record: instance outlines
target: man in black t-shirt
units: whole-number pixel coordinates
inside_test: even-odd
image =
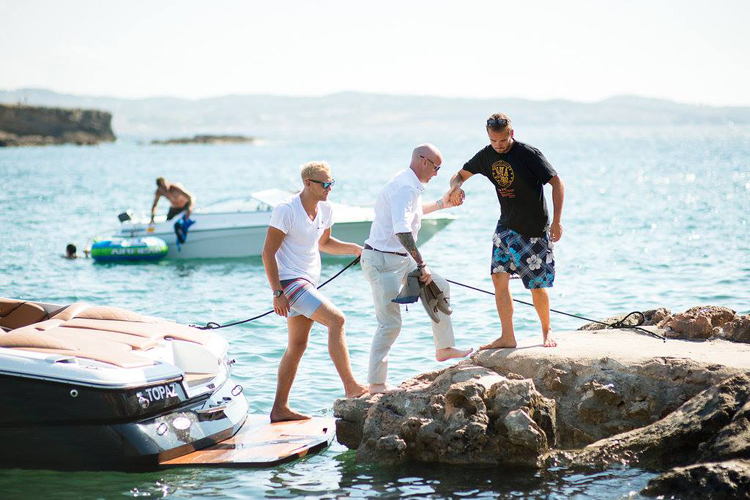
[[[538,149],[514,139],[514,133],[509,116],[500,113],[491,115],[485,126],[491,143],[481,150],[451,178],[452,200],[457,206],[464,195],[461,185],[475,174],[485,175],[495,187],[502,212],[493,237],[491,269],[497,308],[502,328],[501,336],[480,349],[517,347],[513,326],[513,303],[509,285],[511,275],[517,275],[531,292],[534,305],[541,322],[544,347],[553,347],[557,345],[551,334],[549,300],[546,288],[553,286],[555,274],[552,246],[561,238],[563,230],[560,222],[564,197],[564,186],[557,173]],[[553,216],[551,225],[542,186],[548,183],[552,186]]]

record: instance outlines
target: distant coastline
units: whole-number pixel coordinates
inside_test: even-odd
[[[88,145],[94,145],[103,142],[114,142],[116,138],[111,128],[112,115],[108,112],[91,109],[70,109],[51,107],[0,104],[0,147],[51,145],[67,144]]]
[[[253,143],[257,141],[257,138],[238,135],[196,135],[192,137],[165,139],[167,140],[153,140],[149,143],[153,145],[200,144],[240,144]]]
[[[102,96],[64,94],[44,89],[0,90],[0,103],[23,102],[34,105],[106,109],[113,114],[113,127],[119,135],[148,142],[155,138],[188,137],[194,134],[235,135],[270,137],[305,134],[336,137],[366,133],[381,129],[394,133],[408,133],[418,130],[428,133],[444,130],[473,130],[492,112],[502,111],[509,114],[519,129],[531,127],[576,127],[625,126],[648,127],[673,126],[750,126],[750,106],[721,107],[686,104],[667,100],[632,96],[618,96],[596,102],[579,102],[564,100],[538,101],[514,98],[477,99],[395,95],[346,92],[316,97],[299,97],[272,95],[229,95],[194,100],[170,97],[158,97],[131,99]]]

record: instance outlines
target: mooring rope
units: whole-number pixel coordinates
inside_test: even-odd
[[[625,328],[643,332],[660,339],[666,343],[666,337],[641,327],[645,321],[645,315],[639,311],[632,311],[620,320],[612,323],[608,323],[561,311],[550,308],[550,311],[560,314],[579,319],[603,325],[609,328],[616,328],[621,329]],[[495,296],[493,292],[488,291],[448,279],[448,282],[459,286],[467,288],[490,295]],[[627,319],[634,315],[638,317],[636,324],[632,325],[624,324]],[[534,304],[514,298],[512,300],[522,304],[534,307]]]
[[[641,327],[645,321],[645,315],[639,311],[635,311],[631,312],[619,320],[612,323],[608,323],[550,308],[550,311],[578,319],[603,325],[609,328],[622,329],[631,329],[642,332],[660,339],[666,342],[666,337]],[[229,323],[222,325],[215,322],[209,322],[204,326],[190,325],[202,330],[211,330],[225,328],[242,324],[247,323],[266,316],[274,312],[273,309],[256,316],[243,320]],[[333,276],[321,284],[316,288],[320,289],[335,279],[348,269],[361,261],[359,256],[349,263]],[[495,296],[493,292],[488,291],[448,279],[448,282],[459,286],[490,295]],[[636,324],[630,325],[625,323],[632,315],[637,317]],[[513,301],[533,307],[535,304],[513,298]]]
[[[268,315],[274,312],[273,309],[254,317],[243,320],[221,325],[215,322],[209,322],[204,326],[190,325],[202,330],[209,330],[225,328],[250,322]],[[360,257],[357,257],[333,276],[317,287],[319,289],[335,279],[348,269],[360,262]]]

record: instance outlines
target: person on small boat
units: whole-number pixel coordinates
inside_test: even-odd
[[[288,346],[279,364],[276,394],[270,417],[272,422],[307,419],[311,417],[292,410],[289,406],[289,396],[301,358],[306,348],[313,323],[317,322],[327,327],[329,353],[343,384],[347,398],[357,398],[367,393],[367,388],[356,380],[351,369],[345,333],[345,317],[341,310],[337,307],[316,288],[321,269],[320,251],[338,255],[361,255],[362,248],[358,244],[340,241],[332,236],[333,215],[331,205],[326,201],[334,184],[329,164],[323,161],[304,163],[301,172],[304,190],[275,207],[272,213],[262,254],[265,270],[273,295],[274,313],[287,318],[288,334]]]
[[[368,238],[365,243],[361,264],[364,276],[371,285],[378,325],[374,334],[369,361],[368,380],[370,393],[380,393],[392,390],[386,383],[389,352],[400,332],[402,323],[400,305],[392,301],[399,295],[399,290],[406,276],[416,269],[421,270],[420,280],[427,285],[433,281],[449,300],[450,293],[448,281],[432,273],[416,246],[422,215],[454,206],[447,192],[440,200],[423,203],[422,196],[426,184],[437,175],[443,160],[441,152],[432,144],[422,144],[413,150],[409,168],[399,171],[380,192],[376,200],[375,215]],[[431,318],[436,360],[441,361],[464,357],[471,353],[472,349],[463,350],[455,348],[454,333],[450,316],[441,311],[436,313],[439,323]]]
[[[195,205],[195,196],[187,190],[179,183],[169,181],[162,177],[156,179],[157,187],[154,200],[151,211],[151,218],[150,222],[153,224],[158,203],[161,197],[168,199],[170,203],[170,207],[166,220],[170,220],[180,213],[185,212],[184,219],[189,219],[192,209]]]
[[[451,197],[455,204],[464,197],[463,183],[475,174],[484,175],[495,187],[502,212],[494,233],[490,271],[495,291],[496,306],[501,322],[501,337],[479,349],[502,348],[513,348],[517,347],[513,324],[513,303],[509,285],[511,275],[519,275],[525,287],[530,290],[535,308],[541,323],[544,347],[553,347],[557,345],[551,331],[549,298],[546,289],[553,286],[556,271],[552,247],[563,235],[561,220],[564,197],[564,185],[558,174],[540,151],[532,146],[515,140],[510,118],[504,114],[498,113],[490,116],[485,125],[491,143],[474,155],[451,179]],[[551,225],[542,186],[549,183],[552,187],[553,215]]]

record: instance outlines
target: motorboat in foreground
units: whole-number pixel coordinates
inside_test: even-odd
[[[155,236],[165,241],[169,248],[166,258],[233,258],[257,256],[261,254],[272,210],[276,205],[295,193],[277,189],[254,192],[249,198],[224,200],[195,211],[190,218],[195,221],[191,226],[184,243],[178,245],[174,226],[177,219],[167,221],[165,216],[158,216],[152,225],[148,216],[136,217],[129,213],[121,214],[121,224],[113,236],[119,238],[137,238],[147,236]],[[335,223],[332,229],[332,235],[341,240],[362,244],[369,235],[370,227],[374,218],[374,209],[367,207],[352,206],[331,202],[334,211]],[[455,215],[432,213],[423,218],[418,240],[419,245],[423,244],[455,219]]]
[[[231,379],[227,342],[218,334],[117,308],[75,303],[67,306],[0,298],[0,439],[6,452],[0,454],[0,467],[17,467],[75,469],[146,469],[178,465],[261,466],[280,463],[326,447],[333,439],[333,420],[320,418],[299,423],[271,424],[266,415],[249,415],[243,387]],[[268,435],[275,435],[275,441],[269,442]]]

